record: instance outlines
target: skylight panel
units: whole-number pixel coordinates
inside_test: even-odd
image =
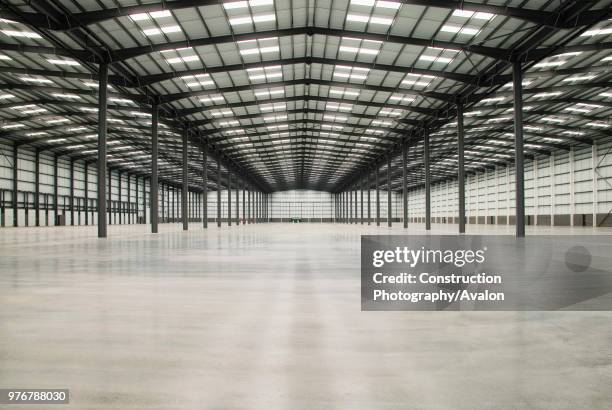
[[[234,26],[236,25],[240,25],[258,23],[265,22],[276,21],[276,17],[275,14],[255,14],[257,15],[230,18],[229,21],[230,25]]]
[[[607,98],[612,98],[612,92],[602,92],[604,93],[600,93],[599,96]]]
[[[12,58],[7,55],[1,54],[0,55],[0,60],[6,60],[4,61],[12,60]]]
[[[351,97],[352,98],[356,98],[360,95],[360,91],[347,90],[343,89],[331,88],[329,91],[329,95],[333,96],[337,96],[341,98]]]
[[[595,104],[579,103],[575,105],[570,107],[565,107],[564,110],[569,111],[583,113],[588,113],[600,108],[603,108],[603,106]]]
[[[589,74],[585,75],[578,75],[566,78],[561,81],[565,82],[586,81],[590,80],[596,77],[598,75],[594,74]]]
[[[186,63],[191,62],[200,61],[200,59],[198,55],[191,55],[187,56],[182,56],[170,58],[166,59],[166,62],[171,65],[174,64]]]
[[[404,110],[391,108],[382,108],[378,113],[378,115],[388,116],[392,116],[395,117],[400,116],[404,114]]]
[[[366,23],[377,25],[383,25],[390,26],[393,22],[392,18],[381,17],[352,13],[348,13],[346,19],[348,21]]]
[[[201,74],[179,77],[184,81],[186,86],[190,88],[194,88],[208,86],[212,86],[216,85],[208,73],[203,73],[205,74]]]
[[[248,1],[232,1],[223,3],[223,7],[227,10],[241,9],[250,7],[254,8],[269,5],[273,5],[275,1],[271,0],[252,0]]]
[[[159,10],[161,11],[157,11],[148,13],[140,13],[129,15],[130,19],[133,21],[146,21],[152,19],[158,19],[170,17],[172,16],[172,13],[168,10]]]
[[[207,95],[209,96],[201,97],[199,100],[204,103],[211,104],[222,102],[225,102],[225,98],[221,95]]]
[[[227,121],[221,121],[217,123],[217,125],[223,127],[236,126],[240,125],[240,124],[238,120],[229,120]]]
[[[365,40],[357,39],[355,38],[343,37],[339,49],[340,52],[354,54],[377,55],[379,52],[383,41]]]
[[[415,100],[415,96],[406,94],[394,94],[389,97],[389,101],[399,104],[406,104],[414,101]]]
[[[124,98],[112,97],[108,99],[110,100],[108,101],[114,102],[120,104],[134,104],[134,102],[132,100]]]
[[[171,26],[162,26],[159,28],[153,28],[145,29],[143,30],[143,34],[147,36],[155,36],[163,34],[168,34],[180,32],[182,31],[180,27],[177,25],[173,25]]]
[[[35,32],[27,31],[15,30],[11,30],[3,29],[5,30],[0,30],[2,33],[10,37],[26,38],[33,39],[40,39],[43,37],[42,36]]]
[[[326,114],[323,116],[323,120],[327,121],[338,122],[346,122],[348,119],[348,117],[344,116],[336,115]]]
[[[234,114],[234,112],[230,109],[216,109],[218,110],[213,110],[209,111],[212,116],[215,117],[233,116]]]
[[[479,34],[480,30],[475,28],[463,26],[459,26],[450,24],[447,24],[442,26],[441,31],[442,32],[464,35],[475,36]]]
[[[76,66],[80,65],[80,63],[76,61],[68,59],[47,59],[48,62],[55,65],[59,65]]]
[[[339,78],[351,80],[366,80],[370,70],[367,68],[356,67],[344,66],[340,66],[336,65],[334,71],[333,76]]]
[[[341,111],[350,112],[353,108],[353,104],[347,104],[332,102],[327,102],[326,106],[326,110]]]
[[[46,121],[47,124],[58,124],[63,123],[70,122],[70,120],[66,118],[54,118],[56,119],[51,119]]]
[[[612,27],[607,27],[609,28],[603,28],[588,30],[581,34],[581,36],[589,36],[608,35],[612,34]]]
[[[69,99],[81,99],[81,97],[79,95],[70,93],[52,93],[51,95],[58,98]]]
[[[410,73],[408,73],[402,82],[401,85],[414,86],[425,87],[429,86],[432,80],[436,78],[435,76],[426,75],[422,75]]]
[[[247,73],[249,77],[249,79],[253,81],[258,80],[265,80],[267,81],[282,78],[283,74],[282,72],[282,68],[279,64],[278,66],[274,66],[262,67],[247,69]]]
[[[287,109],[286,103],[282,102],[277,103],[260,105],[259,108],[261,112],[276,111],[283,111]]]
[[[12,94],[0,94],[0,100],[4,100],[14,98],[16,97]]]
[[[391,121],[383,120],[372,120],[371,123],[371,125],[380,126],[391,126],[392,124],[392,122]]]
[[[488,21],[493,19],[496,15],[491,13],[480,12],[476,12],[465,10],[457,9],[453,11],[452,16],[456,17],[465,18],[472,18],[477,20],[481,20]]]
[[[288,117],[286,116],[288,115],[270,115],[263,117],[263,121],[266,122],[267,122],[286,121]]]
[[[598,128],[609,128],[610,126],[610,124],[600,121],[596,121],[594,122],[590,122],[586,124],[586,126]]]
[[[249,40],[241,41],[237,42],[238,47],[241,55],[267,54],[268,53],[279,52],[280,50],[278,43],[278,37],[273,37],[256,40]]]
[[[391,9],[398,10],[401,5],[400,3],[380,0],[379,1],[373,0],[351,0],[350,3],[351,5],[356,6],[372,7],[381,8]]]
[[[24,124],[5,124],[7,125],[2,125],[0,128],[5,129],[12,129],[23,128],[27,126]]]
[[[272,98],[284,95],[284,89],[280,88],[282,89],[273,89],[259,90],[254,93],[255,97],[260,98]]]
[[[450,64],[453,60],[453,58],[447,57],[438,56],[426,55],[420,55],[419,60],[423,61],[436,63],[443,64]]]
[[[42,77],[23,76],[25,77],[18,77],[21,81],[25,82],[29,82],[41,84],[51,84],[54,82],[50,80]]]

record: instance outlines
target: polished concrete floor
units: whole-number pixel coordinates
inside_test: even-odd
[[[445,409],[528,409],[610,409],[612,405],[612,312],[360,312],[359,246],[361,233],[387,233],[390,229],[356,225],[270,224],[202,229],[195,223],[189,232],[182,232],[179,225],[162,225],[160,235],[149,235],[147,226],[110,226],[108,240],[98,240],[94,227],[32,228],[7,228],[0,231],[0,388],[70,388],[72,409]],[[591,234],[612,232],[587,228],[530,228],[527,233]],[[512,233],[512,227],[468,226],[470,233]],[[456,225],[434,225],[433,233],[455,233]],[[422,225],[411,226],[410,233],[423,233]],[[392,233],[403,233],[401,226],[394,226]]]

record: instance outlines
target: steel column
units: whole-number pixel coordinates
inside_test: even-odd
[[[221,225],[221,174],[221,170],[220,159],[217,159],[217,225],[220,229]]]
[[[371,196],[370,179],[371,173],[368,173],[367,180],[367,224],[370,225],[371,223]]]
[[[239,185],[239,179],[237,174],[236,177],[236,193],[235,191],[236,212],[235,221],[237,226],[241,225],[240,224],[240,215],[239,210],[240,212],[239,205],[239,192],[240,194]]]
[[[465,175],[464,138],[464,121],[463,106],[460,102],[457,106],[457,123],[458,143],[457,147],[458,151],[458,205],[459,233],[465,233]]]
[[[387,215],[388,227],[392,227],[392,202],[391,179],[391,159],[390,155],[387,159],[387,198],[388,206]]]
[[[58,197],[58,156],[56,155],[54,156],[53,173],[53,177],[54,181],[53,185],[54,219],[54,225],[58,225],[58,214],[59,210]]]
[[[35,214],[35,226],[40,226],[40,198],[39,200],[40,194],[40,150],[36,148],[35,155],[35,196],[34,200]],[[87,176],[85,176],[85,184],[87,187]],[[85,163],[86,171],[87,169],[87,163]],[[86,197],[87,199],[87,191],[85,191]]]
[[[188,230],[189,217],[188,204],[189,191],[188,168],[188,130],[186,127],[183,129],[182,142],[182,177],[181,214],[182,220],[183,230]]]
[[[429,131],[426,128],[424,131],[424,157],[425,179],[425,220],[426,230],[431,230],[431,186],[430,163]]]
[[[408,157],[407,159],[408,151],[408,142],[404,141],[402,145],[402,189],[403,211],[403,226],[405,229],[408,228],[408,201],[407,192],[408,194],[407,185],[407,167]]]
[[[520,62],[517,61],[513,63],[513,83],[514,105],[514,120],[515,142],[515,179],[516,183],[515,194],[515,200],[516,218],[515,216],[516,237],[525,237],[525,209],[524,186],[524,157],[523,124],[523,110],[522,81],[523,75]]]
[[[70,226],[74,226],[74,160],[70,160],[70,166],[69,171],[70,179],[69,198],[70,212],[71,222]]]
[[[203,192],[203,218],[202,216],[203,224],[203,228],[208,228],[208,150],[207,141],[204,141],[203,148],[203,188],[202,186]]]
[[[379,170],[378,165],[375,170],[375,178],[376,200],[376,225],[380,227],[380,199],[379,174]]]
[[[13,147],[13,151],[12,184],[12,197],[13,219],[13,226],[16,227],[18,226],[18,203],[17,199],[18,193],[18,146],[16,142]]]
[[[151,233],[158,233],[158,225],[159,221],[158,208],[158,132],[159,109],[157,104],[152,105],[152,124],[151,133],[152,137],[151,162],[150,202],[150,211]],[[162,215],[164,210],[163,197],[163,186],[162,189]]]
[[[228,167],[227,177],[228,189],[228,196],[227,194],[228,200],[228,226],[232,226],[232,215],[231,211],[232,205],[231,199],[232,195],[231,181],[232,183],[231,176],[231,171]]]
[[[107,157],[106,153],[107,147],[107,96],[108,74],[108,65],[104,63],[99,65],[99,78],[98,101],[99,108],[98,111],[98,199],[98,237],[103,238],[107,237],[107,210],[106,195],[105,191],[106,187]]]

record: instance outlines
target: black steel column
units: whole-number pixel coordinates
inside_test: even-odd
[[[154,104],[152,107],[152,154],[151,171],[150,194],[150,210],[151,232],[157,234],[158,230],[159,217],[158,212],[158,137],[158,105]],[[164,206],[163,199],[163,186],[162,188],[162,221],[163,219]]]
[[[514,117],[515,139],[515,171],[516,185],[515,189],[516,213],[515,221],[516,231],[516,237],[525,237],[525,210],[524,187],[524,163],[523,130],[523,111],[522,82],[523,74],[522,74],[520,62],[513,62],[513,81],[514,103]]]
[[[349,190],[347,191],[348,201],[348,223],[351,224],[353,223],[353,197],[352,192],[349,187]]]
[[[35,214],[35,226],[40,226],[40,214],[39,216],[40,210],[40,153],[39,149],[36,149],[35,154],[35,196],[34,200]],[[85,166],[87,167],[87,162]]]
[[[363,189],[364,191],[364,181],[362,177],[360,180],[360,222],[362,226],[364,223],[364,207],[363,209],[364,194]]]
[[[227,198],[228,196],[228,226],[232,226],[232,215],[231,211],[232,205],[231,196],[232,198],[232,194],[231,181],[232,183],[231,174],[232,174],[230,169],[228,167],[227,173],[228,193]]]
[[[88,226],[89,224],[89,192],[88,188],[89,184],[88,168],[88,164],[87,160],[84,164],[84,203],[85,221],[85,225]]]
[[[217,226],[221,228],[221,170],[220,159],[217,159]]]
[[[139,208],[140,201],[139,203],[140,198],[139,189],[139,179],[138,175],[135,175],[135,216],[136,214],[135,223],[138,224],[139,222],[138,220],[139,216]]]
[[[205,139],[203,146],[203,219],[203,228],[208,228],[208,168],[207,170],[208,164],[208,149],[207,142]]]
[[[119,224],[122,224],[122,215],[123,211],[122,196],[122,175],[121,171],[118,171],[118,218]]]
[[[186,126],[183,130],[182,141],[182,177],[181,214],[182,220],[183,230],[188,230],[189,217],[188,204],[189,197],[188,164],[188,130]]]
[[[370,225],[371,223],[371,189],[370,182],[371,172],[369,172],[367,176],[367,185],[366,183],[367,191],[367,224]]]
[[[407,186],[407,164],[408,146],[408,142],[404,141],[402,145],[402,188],[403,210],[403,224],[404,228],[408,228],[408,209]]]
[[[54,225],[58,225],[58,214],[59,210],[58,197],[59,199],[58,192],[58,157],[56,154],[54,157],[53,173],[53,177],[54,181],[53,185],[54,219]]]
[[[69,199],[70,212],[71,222],[70,226],[74,226],[74,160],[70,159],[70,164],[69,172],[70,178]]]
[[[375,179],[376,199],[376,225],[380,227],[380,202],[379,181],[379,170],[378,165],[375,170]]]
[[[239,210],[240,212],[239,205],[239,192],[240,194],[239,185],[239,179],[237,174],[236,177],[236,193],[235,191],[236,212],[235,221],[237,226],[241,225],[240,224],[240,215]]]
[[[246,223],[246,182],[245,184],[243,180],[242,189],[242,224],[245,225]]]
[[[108,71],[108,65],[104,63],[99,65],[99,76],[98,103],[99,107],[98,116],[98,204],[98,237],[103,238],[107,237],[107,219],[106,186],[107,158],[106,154],[107,144],[107,93]]]
[[[146,187],[146,179],[147,178],[143,177],[143,192],[142,190],[143,198],[143,223],[146,224],[147,222],[147,213],[146,206],[147,202]]]
[[[430,156],[429,137],[429,133],[426,128],[424,131],[424,157],[425,179],[425,207],[426,231],[431,229],[431,189],[430,185],[431,181],[430,170]]]
[[[391,178],[391,159],[390,155],[387,159],[387,192],[388,190],[387,198],[388,206],[387,215],[388,227],[392,227],[392,201]]]
[[[459,204],[458,202],[459,233],[465,233],[465,171],[464,164],[465,166],[464,147],[464,121],[463,106],[460,102],[457,106],[458,155],[458,196]]]
[[[18,193],[18,146],[16,142],[13,147],[13,167],[12,171],[13,176],[12,183],[12,197],[13,219],[13,226],[16,227],[18,226],[18,203],[17,199]]]

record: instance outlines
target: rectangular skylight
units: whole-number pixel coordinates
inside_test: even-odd
[[[27,127],[23,124],[8,124],[6,125],[2,125],[1,128],[4,129],[14,129]]]
[[[367,23],[378,25],[388,25],[386,26],[392,25],[393,19],[384,17],[380,17],[353,13],[348,13],[346,19],[348,21]]]
[[[418,60],[443,64],[447,64],[451,63],[454,59],[447,57],[435,56],[425,55],[421,55]]]
[[[473,36],[477,35],[480,31],[479,29],[471,28],[472,27],[458,26],[449,24],[445,24],[447,25],[442,26],[441,31],[456,34],[466,35]]]
[[[342,97],[351,97],[355,98],[359,96],[361,92],[357,91],[352,91],[348,90],[336,89],[332,88],[329,92],[330,95],[334,95]]]
[[[405,78],[402,82],[403,85],[414,85],[422,87],[428,87],[432,80],[437,77],[426,75],[420,75],[416,74],[408,73]]]
[[[51,124],[56,124],[61,123],[70,122],[70,120],[66,118],[57,118],[55,119],[47,120],[46,123]]]
[[[609,128],[610,126],[610,124],[602,122],[590,122],[585,125],[587,126],[599,128]]]
[[[403,110],[399,109],[388,108],[384,108],[379,111],[378,115],[393,116],[401,116],[404,112]]]
[[[592,79],[596,77],[598,75],[577,75],[575,76],[569,77],[562,80],[564,82],[583,81],[587,81]]]
[[[210,96],[202,97],[200,98],[200,102],[208,103],[219,102],[224,102],[225,100],[223,96],[221,95],[208,95]]]
[[[255,23],[267,22],[272,21],[276,21],[276,17],[275,14],[258,14],[258,15],[239,17],[230,18],[229,21],[230,25],[239,25]]]
[[[182,76],[181,79],[185,81],[187,87],[193,88],[196,87],[211,86],[215,85],[214,81],[213,81],[208,73],[200,74],[189,76]]]
[[[210,113],[213,117],[217,117],[230,116],[234,115],[233,111],[229,109],[220,109],[218,110],[211,110]]]
[[[42,84],[50,84],[54,82],[50,80],[45,78],[39,77],[19,77],[20,80],[26,82],[32,82]]]
[[[537,93],[533,95],[532,96],[532,97],[537,98],[545,98],[558,96],[563,94],[563,92],[559,91],[555,91],[557,92],[547,92]]]
[[[75,66],[80,65],[80,63],[76,61],[68,59],[47,59],[48,62],[55,65],[60,65]]]
[[[251,7],[256,7],[268,5],[271,5],[275,2],[272,0],[251,0],[247,1],[234,1],[223,3],[223,7],[227,10],[237,9]]]
[[[173,16],[169,10],[160,10],[162,11],[158,11],[147,13],[141,13],[129,15],[130,19],[134,21],[145,21],[151,19],[149,18],[156,19],[157,19],[169,17]]]
[[[108,99],[110,100],[109,101],[118,103],[123,104],[131,104],[135,103],[131,100],[123,98],[112,97]]]
[[[182,56],[166,59],[167,64],[175,64],[199,61],[199,56],[195,55],[191,55],[189,56]]]
[[[159,28],[153,28],[145,29],[143,30],[143,34],[147,36],[155,36],[163,34],[168,34],[172,33],[181,32],[181,28],[177,25],[172,25],[174,26],[162,26]]]
[[[6,55],[2,54],[0,54],[0,60],[12,60],[12,58]]]
[[[16,97],[12,94],[0,94],[0,100],[11,99],[11,98],[15,98]]]
[[[351,80],[364,80],[368,77],[369,69],[367,68],[356,67],[344,66],[335,66],[334,77],[345,78]]]
[[[67,140],[64,138],[55,138],[57,139],[53,139],[46,141],[49,143],[65,142]]]
[[[612,34],[612,27],[608,27],[610,28],[601,28],[597,29],[589,30],[581,34],[581,36],[590,36],[603,35],[607,35]]]
[[[404,103],[408,103],[413,102],[416,98],[412,95],[402,94],[394,94],[389,97],[389,101],[391,101],[399,104]]]
[[[327,121],[331,121],[346,122],[348,119],[349,118],[345,116],[333,115],[326,114],[323,116],[323,120]]]
[[[491,98],[486,98],[480,101],[480,102],[485,103],[492,103],[501,102],[505,100],[505,97],[489,97]]]
[[[352,110],[353,106],[352,104],[344,104],[332,102],[328,102],[326,105],[326,109],[328,110],[341,111],[345,111],[347,112]]]
[[[279,52],[280,50],[279,46],[268,46],[264,47],[256,47],[244,49],[240,49],[240,54],[243,55],[248,55],[259,54],[259,53],[263,54],[275,52]]]
[[[35,39],[40,39],[43,37],[37,33],[28,31],[12,30],[8,30],[4,29],[6,30],[0,30],[0,32],[1,32],[6,35],[12,37],[17,37]]]
[[[271,116],[267,116],[263,117],[263,121],[267,122],[278,121],[283,121],[287,120],[287,115],[269,115]]]
[[[392,122],[391,121],[379,120],[373,120],[371,123],[371,125],[384,126],[391,126],[392,124]]]
[[[247,69],[247,71],[250,80],[270,80],[274,79],[281,78],[283,74],[281,66],[270,66],[266,67],[262,67]]]
[[[538,63],[533,67],[539,68],[554,67],[558,67],[568,62],[565,60],[553,60],[551,61],[543,61]]]
[[[487,21],[493,19],[495,16],[495,14],[480,12],[476,12],[465,10],[457,9],[453,11],[452,15],[456,17],[469,18],[473,18],[479,20],[483,20]]]
[[[271,111],[279,111],[286,110],[287,107],[285,102],[279,102],[279,103],[269,104],[267,104],[259,106],[260,111],[264,112]]]
[[[76,94],[66,93],[52,93],[51,95],[58,98],[71,99],[78,99],[82,98],[80,96]]]
[[[600,93],[599,96],[608,98],[612,98],[612,92],[602,92],[604,93]]]
[[[222,121],[217,123],[219,127],[220,126],[224,127],[231,126],[236,126],[240,124],[239,121],[235,120],[229,120],[227,121]]]
[[[46,135],[48,135],[48,133],[40,131],[41,132],[36,132],[26,133],[25,135],[29,137],[36,137]]]
[[[275,96],[284,95],[284,89],[273,89],[269,90],[263,90],[257,91],[253,94],[257,97],[269,98],[273,98]]]

